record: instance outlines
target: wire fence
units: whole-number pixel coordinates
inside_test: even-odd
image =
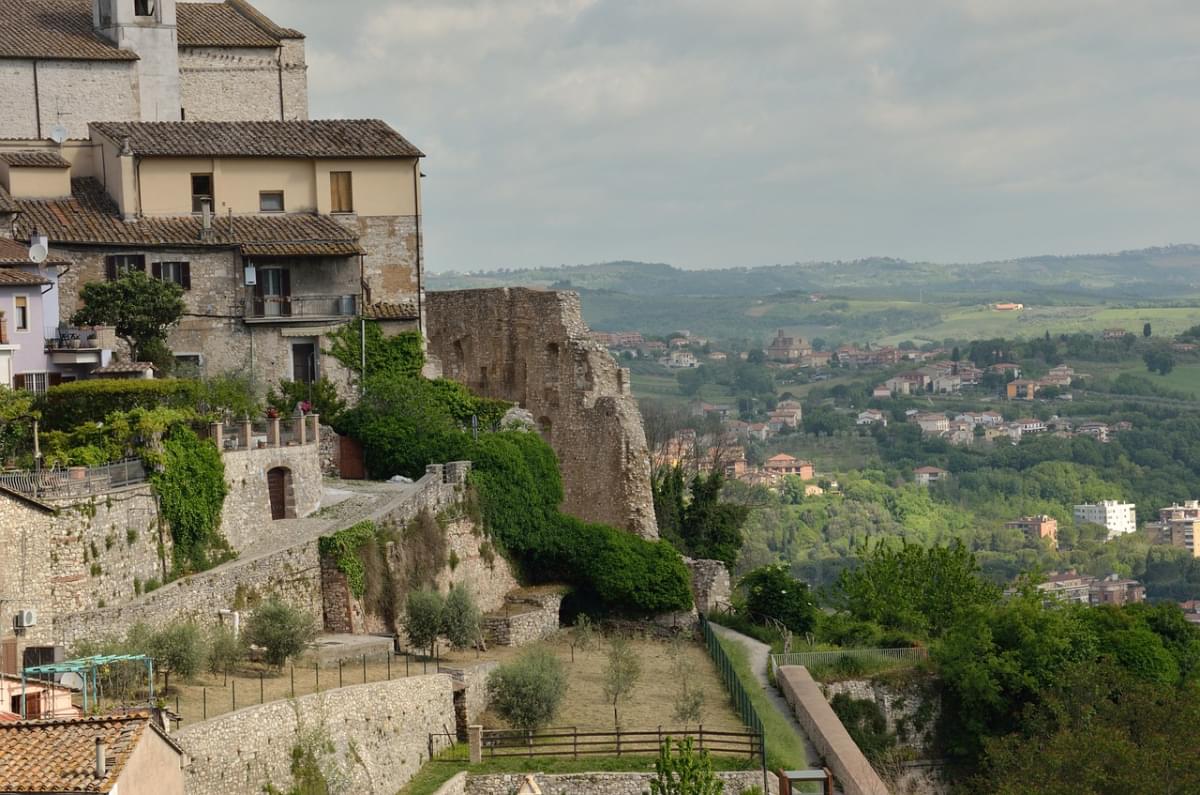
[[[767,780],[767,755],[765,730],[761,719],[733,664],[704,615],[699,614],[699,625],[704,642],[710,656],[713,660],[733,706],[747,727],[759,737],[758,755],[761,762],[764,792],[769,791]]]
[[[113,464],[91,467],[73,467],[62,469],[8,471],[0,473],[0,485],[12,491],[36,498],[70,498],[91,496],[106,493],[110,490],[143,483],[147,478],[145,468],[140,459],[130,458]]]
[[[807,652],[796,652],[769,655],[772,672],[784,665],[808,667],[835,665],[845,658],[866,664],[900,662],[920,662],[928,659],[928,650],[923,647],[903,647],[899,648],[853,648]]]

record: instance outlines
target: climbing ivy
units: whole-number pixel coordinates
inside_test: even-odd
[[[413,377],[419,375],[425,363],[424,344],[420,332],[414,331],[403,332],[393,336],[385,336],[377,321],[356,320],[344,325],[327,336],[331,343],[327,353],[339,361],[345,368],[362,377],[363,350],[361,329],[366,328],[365,340],[366,376]]]
[[[219,451],[210,443],[200,440],[190,428],[181,425],[171,428],[163,438],[161,449],[146,457],[151,468],[150,481],[159,499],[162,515],[169,525],[174,545],[173,560],[175,576],[204,570],[229,556],[228,544],[219,534],[220,515],[227,490],[224,478],[224,465]]]
[[[363,546],[375,539],[378,530],[374,522],[366,520],[339,531],[333,535],[320,538],[318,544],[319,551],[322,556],[332,559],[337,569],[345,575],[351,591],[355,597],[361,599],[366,591],[366,570],[359,553]]]

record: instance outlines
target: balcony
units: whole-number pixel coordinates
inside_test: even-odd
[[[96,335],[90,329],[81,329],[61,327],[45,330],[45,350],[54,365],[98,365],[102,363],[102,349]]]
[[[247,299],[245,307],[245,323],[282,323],[339,320],[355,317],[358,313],[359,298],[351,293],[340,295],[305,295],[252,297]]]

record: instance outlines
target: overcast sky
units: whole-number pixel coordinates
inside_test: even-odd
[[[426,258],[431,271],[585,263],[618,259],[661,261],[685,267],[752,265],[883,255],[940,261],[998,259],[1039,253],[1068,254],[1200,241],[1194,224],[1200,207],[1200,6],[1193,0],[630,0],[342,0],[256,0],[277,22],[306,32],[313,117],[381,117],[424,150]]]

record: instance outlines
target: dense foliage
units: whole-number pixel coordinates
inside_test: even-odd
[[[176,426],[163,438],[161,452],[152,456],[150,480],[159,499],[162,516],[170,526],[173,543],[174,571],[178,574],[204,570],[219,561],[220,557],[228,553],[228,544],[219,534],[220,515],[227,490],[224,478],[224,465],[220,453],[210,442],[200,440],[188,427]]]
[[[327,352],[348,370],[356,375],[360,382],[364,380],[363,363],[365,357],[366,370],[365,379],[380,378],[384,379],[411,378],[419,376],[425,363],[423,341],[419,331],[404,332],[391,336],[385,336],[378,322],[357,320],[346,324],[328,335],[330,346]],[[364,327],[366,332],[364,349],[362,331]]]
[[[318,548],[321,555],[330,558],[338,570],[346,576],[351,593],[360,600],[366,592],[366,570],[360,555],[360,549],[375,538],[378,531],[375,523],[369,520],[364,520],[334,533],[332,536],[321,537],[318,542]]]
[[[70,431],[83,424],[104,422],[109,415],[115,412],[127,412],[137,409],[175,408],[180,409],[193,409],[204,400],[205,392],[203,382],[181,379],[143,380],[95,379],[68,383],[53,387],[37,398],[36,407],[42,414],[44,429]]]
[[[15,391],[4,385],[0,385],[0,466],[23,454],[31,445],[34,396],[25,390]]]
[[[311,615],[298,608],[273,598],[256,607],[244,630],[246,642],[265,649],[264,658],[270,664],[280,668],[288,659],[294,659],[306,649],[318,632],[317,623]]]
[[[711,759],[707,751],[695,748],[693,738],[688,736],[682,741],[674,741],[676,751],[672,753],[672,739],[668,737],[661,746],[659,755],[655,762],[655,777],[650,780],[650,795],[720,795],[724,790],[724,786],[714,771]]]
[[[817,610],[815,602],[806,583],[793,578],[784,564],[761,567],[750,572],[740,580],[739,585],[745,595],[745,612],[748,618],[758,622],[775,621],[793,632],[802,634],[810,631],[816,622]]]
[[[72,323],[78,326],[114,326],[116,334],[128,344],[132,361],[144,361],[143,356],[154,343],[164,343],[169,329],[177,323],[185,310],[182,287],[174,283],[151,278],[141,271],[129,271],[113,281],[96,281],[85,283],[80,290],[80,299],[83,305],[72,317]]]
[[[420,649],[427,649],[431,658],[434,653],[434,646],[442,631],[445,599],[436,589],[424,588],[409,592],[406,603],[405,616],[405,630],[411,645]]]
[[[612,527],[586,523],[558,512],[564,495],[553,449],[538,435],[527,431],[504,431],[480,434],[477,439],[467,430],[472,416],[480,417],[480,425],[497,424],[508,404],[476,397],[456,382],[403,378],[370,378],[361,404],[347,412],[342,422],[343,429],[363,442],[368,469],[374,477],[387,477],[397,473],[419,478],[429,462],[472,460],[472,482],[476,489],[488,533],[520,565],[528,579],[539,582],[565,582],[575,585],[583,602],[630,614],[648,614],[688,608],[691,603],[688,572],[677,552],[667,542],[650,542]]]
[[[313,382],[282,381],[269,389],[267,395],[267,404],[277,411],[283,417],[292,416],[296,411],[298,404],[309,403],[309,411],[319,413],[322,422],[335,426],[346,408],[346,402],[339,396],[336,386],[325,377]]]
[[[725,481],[722,473],[716,469],[708,475],[697,474],[686,485],[682,467],[678,466],[655,475],[652,484],[655,511],[661,535],[685,554],[695,558],[721,560],[731,570],[743,543],[742,528],[750,512],[746,506],[720,499]]]

